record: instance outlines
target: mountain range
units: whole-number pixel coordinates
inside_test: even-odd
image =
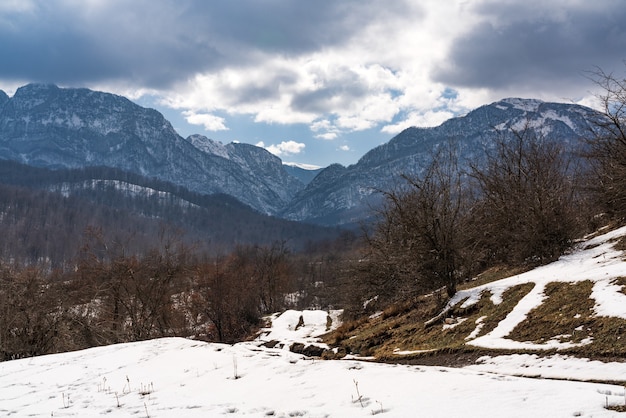
[[[376,191],[389,189],[397,183],[399,174],[418,175],[432,157],[432,150],[443,142],[453,141],[457,144],[460,159],[466,163],[473,161],[490,149],[503,131],[531,128],[543,136],[571,145],[588,134],[597,113],[588,108],[572,104],[550,103],[529,99],[507,99],[477,108],[464,116],[451,119],[434,128],[408,128],[386,143],[369,151],[356,164],[346,167],[336,164],[314,172],[284,165],[280,159],[262,148],[242,143],[223,144],[201,135],[181,137],[161,114],[153,109],[144,108],[121,96],[77,88],[62,88],[48,84],[28,84],[18,89],[11,98],[0,90],[0,158],[31,166],[52,169],[77,169],[89,167],[108,167],[173,184],[203,195],[225,194],[231,196],[263,214],[324,225],[346,225],[356,223],[367,217],[379,197]]]
[[[573,150],[579,146],[584,138],[588,138],[600,115],[590,108],[572,104],[550,103],[532,99],[508,98],[476,109],[461,117],[452,118],[437,127],[425,128],[412,127],[403,131],[388,142],[373,149],[364,155],[356,164],[346,167],[337,164],[327,167],[316,178],[297,194],[281,214],[284,218],[327,224],[349,224],[367,216],[380,199],[378,191],[391,189],[398,185],[400,175],[418,176],[432,160],[434,151],[444,143],[453,142],[462,168],[467,168],[469,164],[485,158],[486,153],[493,151],[499,139],[507,140],[511,133],[529,130],[539,137],[560,142],[565,149]]]

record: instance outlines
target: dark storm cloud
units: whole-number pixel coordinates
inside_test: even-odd
[[[376,14],[376,7],[363,8],[357,0],[340,1],[326,0],[311,2],[275,0],[205,1],[201,0],[173,1],[124,0],[103,2],[73,2],[37,0],[33,10],[0,14],[0,78],[65,83],[85,83],[101,81],[120,80],[155,88],[168,86],[191,77],[195,74],[229,65],[247,64],[265,53],[295,55],[344,41]],[[385,5],[384,0],[373,4]]]
[[[490,19],[455,41],[447,59],[433,74],[437,80],[457,87],[502,88],[513,86],[535,88],[549,87],[553,89],[581,83],[583,73],[597,66],[610,71],[623,69],[622,61],[626,56],[626,9],[618,1],[595,1],[592,6],[585,1],[576,6],[570,6],[561,2],[533,3],[529,2],[507,3],[487,3],[477,11]]]
[[[151,86],[166,84],[189,71],[196,71],[220,56],[211,46],[196,44],[181,27],[158,27],[167,24],[170,17],[167,8],[150,8],[151,4],[140,1],[132,2],[133,8],[112,7],[89,11],[86,2],[83,10],[74,4],[63,8],[63,2],[40,1],[31,12],[0,16],[0,21],[10,21],[10,25],[0,25],[0,77],[12,79],[66,83],[72,82],[77,83],[119,79],[123,78],[133,82],[139,81]]]

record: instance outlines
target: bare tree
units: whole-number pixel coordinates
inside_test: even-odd
[[[257,283],[250,277],[254,267],[250,259],[244,259],[239,255],[227,257],[219,257],[212,261],[207,261],[198,264],[196,270],[194,303],[191,307],[193,312],[197,312],[201,323],[208,323],[209,328],[204,334],[204,338],[221,342],[235,342],[248,335],[253,327],[257,325],[260,320],[260,315]]]
[[[594,126],[589,143],[591,147],[590,155],[594,171],[594,175],[590,184],[604,209],[611,215],[620,219],[626,218],[626,79],[619,78],[599,68],[589,73],[589,78],[596,83],[601,90],[596,96],[604,113],[593,121]]]
[[[378,296],[386,295],[393,299],[434,289],[444,286],[450,296],[455,293],[457,283],[464,273],[464,221],[467,207],[463,184],[463,176],[459,168],[454,147],[448,146],[438,151],[433,157],[432,162],[419,177],[404,176],[406,187],[382,193],[387,201],[378,214],[379,218],[372,232],[366,235],[368,252],[365,263],[360,264],[361,273],[366,276]]]
[[[93,316],[92,325],[109,342],[137,341],[158,336],[174,335],[181,330],[180,318],[182,314],[175,312],[182,307],[174,305],[174,295],[181,292],[180,283],[185,279],[189,269],[188,262],[189,251],[179,240],[164,233],[160,235],[159,245],[141,256],[129,253],[127,242],[110,242],[105,239],[99,230],[92,230],[89,244],[85,245],[79,266],[78,273],[82,280],[91,282],[93,298],[99,301],[98,308]]]
[[[35,267],[22,268],[17,270],[3,267],[0,273],[0,360],[6,360],[52,353],[57,348],[59,341],[59,330],[64,319],[64,310],[60,299],[61,295],[51,286],[45,280],[43,272]]]
[[[512,130],[501,137],[493,154],[488,155],[486,165],[472,165],[471,176],[477,181],[478,201],[473,210],[473,235],[479,247],[485,250],[484,254],[488,261],[520,264],[552,261],[567,249],[578,232],[577,225],[576,198],[573,180],[573,169],[570,165],[570,159],[559,144],[537,136],[532,128],[526,127],[520,131]]]

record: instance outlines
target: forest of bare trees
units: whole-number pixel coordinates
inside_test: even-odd
[[[5,360],[122,342],[137,341],[166,336],[181,336],[198,339],[231,343],[250,337],[259,326],[264,315],[289,308],[304,309],[303,301],[312,304],[329,301],[324,289],[315,283],[324,279],[315,274],[306,274],[312,263],[327,271],[330,264],[324,260],[326,254],[319,254],[319,263],[311,261],[314,255],[304,258],[291,254],[282,241],[266,246],[242,246],[227,255],[208,257],[187,246],[174,234],[164,231],[152,248],[140,254],[129,251],[131,241],[111,241],[96,229],[87,232],[81,253],[77,258],[73,269],[65,270],[23,266],[7,263],[0,263],[0,359]]]

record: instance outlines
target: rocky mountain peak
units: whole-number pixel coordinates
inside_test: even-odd
[[[111,167],[170,182],[203,194],[228,194],[264,213],[273,214],[282,208],[303,185],[300,181],[286,173],[280,160],[263,149],[253,146],[241,147],[230,144],[226,146],[202,136],[193,136],[186,140],[179,136],[168,121],[156,110],[142,107],[121,96],[84,89],[60,88],[54,85],[30,84],[20,88],[0,109],[0,159],[7,159],[30,165],[51,168],[77,168],[93,166]]]
[[[9,96],[2,90],[0,90],[0,106],[4,105],[9,99]]]
[[[510,105],[514,108],[520,110],[534,112],[538,111],[540,105],[544,103],[543,101],[536,99],[512,98],[506,98],[492,104],[494,106]]]
[[[347,167],[333,165],[326,168],[298,194],[282,214],[289,219],[306,220],[327,224],[331,223],[348,223],[359,217],[363,218],[371,214],[371,208],[381,199],[375,190],[390,190],[397,185],[401,175],[418,176],[432,160],[433,150],[444,143],[452,141],[458,145],[458,154],[461,166],[468,166],[470,162],[475,163],[485,156],[485,152],[493,148],[503,133],[531,129],[539,136],[560,141],[564,146],[573,148],[579,144],[580,138],[589,132],[597,113],[591,109],[571,104],[551,103],[533,99],[509,98],[476,109],[463,116],[450,119],[439,126],[428,128],[407,128],[388,142],[369,151],[354,165]]]
[[[419,175],[432,158],[432,150],[444,142],[455,140],[459,145],[459,156],[462,161],[474,161],[494,144],[503,131],[529,128],[538,130],[541,135],[557,138],[565,144],[575,143],[588,130],[595,111],[576,105],[543,102],[535,99],[509,98],[477,108],[466,115],[448,120],[437,127],[406,129],[388,142],[369,151],[356,164],[344,167],[335,163],[311,177],[285,169],[280,159],[263,148],[241,143],[224,144],[201,135],[192,135],[185,139],[179,136],[168,121],[157,110],[144,108],[121,96],[84,89],[61,88],[48,84],[29,84],[18,89],[12,98],[0,93],[0,158],[35,166],[51,168],[111,167],[170,182],[202,194],[227,194],[264,213],[283,216],[294,220],[336,224],[357,221],[370,213],[377,197],[376,190],[386,190],[398,183],[399,175]]]
[[[225,145],[218,141],[213,140],[205,136],[197,134],[189,135],[186,140],[192,144],[193,146],[206,153],[219,156],[223,158],[230,159],[230,156],[228,150]]]

